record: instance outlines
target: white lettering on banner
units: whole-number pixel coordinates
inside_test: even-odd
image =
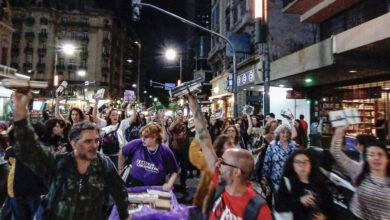
[[[249,83],[251,83],[255,81],[255,72],[254,70],[250,70],[237,76],[237,85],[240,86],[245,85]]]
[[[222,196],[216,200],[213,208],[212,211],[214,213],[218,210],[216,209],[220,210],[223,209],[223,211],[219,219],[220,220],[242,220],[242,218],[234,215],[228,207],[221,204],[222,198]],[[219,206],[223,205],[222,206],[222,207]],[[219,214],[218,212],[217,214]]]
[[[157,173],[159,172],[158,168],[153,163],[149,163],[149,162],[138,159],[137,162],[137,166],[141,168],[145,168],[144,169],[150,172]]]

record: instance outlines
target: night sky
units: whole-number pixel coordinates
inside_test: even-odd
[[[163,83],[168,82],[176,83],[179,77],[179,60],[175,61],[167,61],[164,56],[165,48],[170,47],[180,48],[185,46],[190,37],[186,37],[186,32],[189,27],[180,21],[162,13],[150,8],[143,7],[141,10],[141,19],[137,22],[133,22],[135,30],[142,42],[142,59],[141,64],[142,80],[147,87],[148,92],[150,90],[149,83],[149,79]],[[185,18],[187,18],[185,11],[186,1],[184,0],[153,0],[149,1],[141,1],[143,2],[152,4],[176,14]],[[167,92],[160,89],[152,89],[153,95],[164,96],[168,96]],[[190,78],[189,74],[183,75],[184,80]],[[184,68],[191,68],[184,65]]]

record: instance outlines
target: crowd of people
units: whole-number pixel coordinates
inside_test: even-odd
[[[124,103],[120,109],[112,108],[98,109],[98,101],[86,114],[79,108],[70,108],[68,118],[59,112],[61,96],[57,97],[54,114],[43,122],[31,123],[28,117],[28,105],[32,95],[29,91],[16,91],[13,98],[13,120],[8,124],[0,123],[0,195],[1,219],[106,219],[114,203],[121,219],[129,219],[126,187],[147,186],[161,186],[164,191],[174,190],[176,181],[185,192],[187,179],[193,176],[195,170],[201,173],[193,200],[193,204],[205,219],[313,219],[317,220],[336,219],[332,195],[325,185],[326,177],[321,170],[319,163],[310,150],[309,133],[316,134],[317,127],[309,126],[302,115],[297,119],[290,117],[286,125],[272,113],[253,115],[244,112],[237,118],[222,118],[202,112],[193,96],[187,95],[189,114],[185,116],[184,109],[177,109],[173,117],[165,115],[163,110],[157,110],[153,116],[147,116],[136,110],[134,104]],[[337,164],[351,180],[355,191],[349,207],[355,219],[390,219],[390,156],[385,144],[372,135],[359,135],[357,148],[361,153],[360,161],[351,160],[342,150],[346,127],[335,128],[330,148],[330,152]]]

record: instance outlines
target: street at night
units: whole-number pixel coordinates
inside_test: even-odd
[[[390,220],[390,64],[390,0],[110,0],[0,0],[0,170],[0,220],[301,220]]]

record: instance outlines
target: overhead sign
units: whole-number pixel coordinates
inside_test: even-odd
[[[287,93],[286,99],[305,99],[306,97],[305,93],[303,92],[291,90],[288,90]]]
[[[165,83],[164,86],[164,90],[169,90],[176,87],[176,84],[174,83]]]
[[[239,75],[238,74],[237,81],[237,86],[242,86],[250,83],[255,82],[255,72],[254,70],[250,70],[246,72]]]

